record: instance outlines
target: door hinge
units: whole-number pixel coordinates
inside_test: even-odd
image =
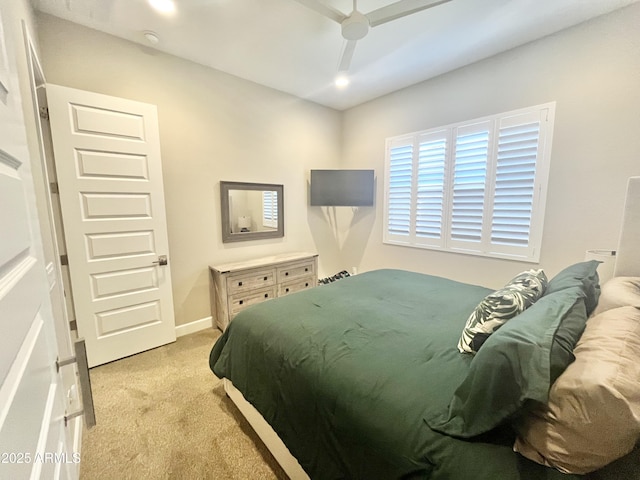
[[[47,120],[49,120],[49,112],[48,107],[45,107],[43,106],[39,108],[39,115],[42,119]]]
[[[51,182],[50,185],[50,193],[53,194],[59,194],[59,188],[57,183],[55,182]]]
[[[75,331],[77,331],[77,321],[75,320],[73,320],[69,322],[69,324],[70,330]]]
[[[61,255],[60,256],[60,264],[63,266],[68,266],[68,256],[65,254]]]

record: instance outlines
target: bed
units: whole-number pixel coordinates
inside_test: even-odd
[[[475,355],[461,354],[456,347],[470,313],[493,291],[481,286],[465,284],[439,277],[392,269],[373,271],[247,308],[235,318],[211,350],[210,366],[217,377],[225,379],[225,389],[291,478],[336,479],[528,479],[581,478],[547,465],[547,459],[532,461],[514,450],[514,443],[528,415],[547,403],[551,386],[574,360],[573,351],[600,296],[595,262],[583,262],[569,267],[549,281],[541,298],[493,332]],[[638,237],[631,234],[634,249]]]

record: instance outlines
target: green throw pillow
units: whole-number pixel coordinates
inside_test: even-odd
[[[597,268],[600,262],[594,260],[577,263],[566,268],[553,277],[549,283],[545,294],[550,294],[567,288],[578,287],[584,291],[585,295],[585,302],[588,316],[592,313],[596,306],[600,295],[599,277],[597,272]]]
[[[519,314],[529,307],[544,294],[548,281],[543,270],[530,270],[521,273],[512,279],[507,285],[484,298],[471,314],[467,321],[458,344],[458,348],[461,353],[476,353],[491,334],[499,328],[508,320]]]
[[[473,437],[489,431],[518,413],[528,401],[547,402],[550,387],[557,377],[574,359],[572,351],[582,332],[586,323],[585,293],[580,287],[572,287],[544,295],[536,303],[519,315],[506,323],[490,337],[473,359],[466,377],[456,390],[448,408],[431,418],[424,419],[432,429],[451,436],[465,438]]]

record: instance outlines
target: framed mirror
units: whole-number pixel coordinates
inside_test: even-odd
[[[283,185],[220,181],[221,203],[222,237],[223,243],[271,238],[284,237]]]

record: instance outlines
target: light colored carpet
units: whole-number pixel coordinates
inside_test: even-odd
[[[179,338],[175,343],[91,369],[91,377],[96,412],[97,426],[83,434],[80,480],[113,479],[286,479],[286,476],[237,409],[225,394],[221,381],[214,376],[208,365],[208,356],[212,346],[221,333],[216,330],[211,329]]]

